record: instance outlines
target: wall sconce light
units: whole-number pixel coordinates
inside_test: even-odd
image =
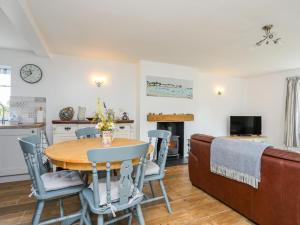
[[[97,77],[94,79],[94,83],[95,83],[97,87],[101,87],[105,82],[105,78],[103,77]]]
[[[219,94],[219,96],[223,95],[224,91],[224,89],[220,87],[216,88],[216,92],[218,96]]]

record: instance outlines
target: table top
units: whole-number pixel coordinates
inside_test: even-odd
[[[91,163],[87,157],[87,151],[91,149],[100,148],[108,148],[126,146],[141,144],[146,142],[132,139],[120,138],[115,138],[113,141],[111,146],[107,147],[108,146],[103,146],[101,142],[101,138],[86,138],[84,139],[67,141],[55,144],[49,147],[45,151],[45,155],[50,159],[52,163],[59,167],[66,169],[79,170],[92,170]],[[122,163],[119,162],[111,162],[111,169],[119,169]],[[96,165],[98,170],[106,170],[105,163],[100,163]],[[148,151],[148,154],[151,154],[153,151],[153,147],[151,146]],[[132,162],[137,165],[140,159],[136,159]]]

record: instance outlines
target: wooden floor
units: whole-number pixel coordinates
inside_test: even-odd
[[[144,217],[147,225],[158,225],[162,224],[167,225],[185,225],[189,224],[198,225],[216,225],[220,224],[229,225],[246,225],[252,223],[234,211],[197,188],[193,187],[189,181],[187,164],[179,166],[168,167],[165,182],[166,187],[171,203],[173,214],[169,215],[166,210],[164,202],[160,201],[152,204],[143,206]],[[34,210],[35,204],[34,198],[29,198],[30,188],[30,181],[19,182],[0,184],[0,225],[27,225],[31,224],[31,218]],[[50,202],[46,207],[44,212],[43,218],[58,215],[57,202]],[[71,212],[79,209],[79,200],[74,197],[65,201],[66,212]],[[158,183],[155,187],[156,192],[160,193]],[[125,221],[118,224],[128,224]],[[144,189],[148,192],[148,186]],[[133,224],[137,224],[135,220]]]

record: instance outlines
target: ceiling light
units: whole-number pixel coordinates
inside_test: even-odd
[[[265,33],[266,34],[264,34],[262,39],[256,43],[256,46],[262,46],[263,44],[268,45],[269,43],[278,44],[279,44],[279,40],[282,38],[278,37],[274,37],[277,35],[275,34],[270,30],[274,27],[273,26],[271,23],[270,25],[266,25],[262,27],[262,28]]]

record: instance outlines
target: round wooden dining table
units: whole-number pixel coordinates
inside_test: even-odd
[[[108,151],[114,151],[113,147],[120,147],[125,146],[136,145],[146,143],[138,140],[122,138],[115,138],[110,146],[104,146],[101,142],[101,138],[85,138],[83,139],[67,141],[55,144],[49,147],[45,150],[45,154],[51,161],[55,166],[65,169],[84,171],[88,171],[92,170],[91,162],[88,160],[87,155],[88,150],[93,149],[99,149],[104,148]],[[111,162],[111,169],[120,169],[122,162]],[[97,164],[97,170],[106,170],[106,162]],[[150,144],[148,151],[148,156],[153,152],[154,148]],[[136,165],[139,163],[139,159],[134,159],[132,164]]]

